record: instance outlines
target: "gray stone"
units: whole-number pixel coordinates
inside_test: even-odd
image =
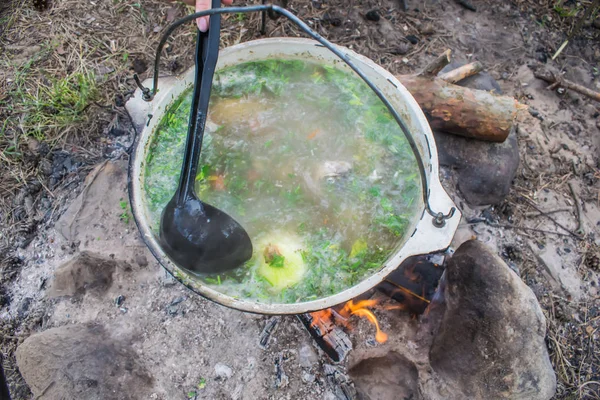
[[[112,337],[108,329],[96,324],[79,324],[54,328],[30,336],[17,348],[16,359],[20,372],[36,398],[47,400],[77,399],[100,400],[132,400],[148,398],[152,392],[153,379],[139,362],[135,353],[122,338]]]
[[[315,375],[311,374],[307,372],[304,372],[302,376],[302,381],[306,383],[310,383],[314,382],[316,378]]]
[[[215,374],[218,378],[223,379],[231,378],[233,375],[233,369],[226,365],[221,363],[217,363],[214,367]]]
[[[103,257],[97,254],[89,252],[82,252],[69,261],[62,265],[56,270],[55,275],[47,296],[51,298],[63,296],[68,296],[83,295],[88,292],[98,295],[104,294],[111,286],[113,282],[113,275],[118,268],[127,269],[131,268],[127,265],[116,261],[112,259]]]
[[[461,394],[457,396],[447,396],[446,399],[484,399],[547,400],[555,394],[556,380],[544,341],[546,328],[545,318],[533,292],[495,253],[478,241],[468,241],[458,249],[448,264],[446,271],[445,310],[438,330],[434,337],[430,353],[431,367],[452,392]]]
[[[313,347],[309,343],[304,343],[300,348],[298,354],[298,361],[301,366],[305,368],[309,368],[318,363],[318,357]]]
[[[441,132],[434,132],[439,156],[440,164],[452,168],[455,174],[455,179],[458,189],[467,202],[473,206],[486,205],[493,205],[501,203],[508,194],[519,165],[519,153],[516,133],[513,130],[504,143],[494,143],[467,138]]]
[[[414,364],[409,361],[397,352],[392,351],[382,357],[377,357],[366,359],[357,364],[349,371],[349,375],[353,378],[358,393],[365,399],[381,400],[386,399],[421,399],[418,388],[418,372]]]
[[[374,348],[363,347],[352,352],[348,371],[362,400],[395,400],[399,399],[428,400],[486,400],[490,399],[533,400],[548,400],[555,394],[556,379],[545,345],[545,319],[534,293],[495,253],[480,242],[468,241],[460,246],[448,263],[437,290],[426,312],[420,318],[419,322],[408,320],[396,329],[402,339],[390,334],[389,341]]]
[[[78,249],[82,251],[89,251],[101,254],[109,254],[117,260],[123,260],[132,265],[144,264],[143,258],[148,260],[153,258],[145,246],[141,241],[128,204],[127,183],[127,162],[122,160],[116,161],[107,161],[99,165],[90,172],[86,178],[84,187],[80,195],[72,202],[56,224],[57,229],[65,239],[78,244]],[[127,247],[123,246],[124,242],[132,243]],[[125,212],[127,218],[121,218]]]

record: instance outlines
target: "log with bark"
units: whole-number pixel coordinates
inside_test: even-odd
[[[457,82],[482,70],[481,64],[477,63],[468,64],[454,71],[437,76],[440,70],[450,62],[450,51],[448,50],[430,64],[420,73],[416,75],[402,75],[396,76],[412,95],[423,110],[432,128],[458,135],[477,139],[495,142],[504,142],[512,129],[519,111],[528,108],[512,97],[497,95],[486,91],[466,88],[451,83],[443,79],[444,77],[452,82]]]

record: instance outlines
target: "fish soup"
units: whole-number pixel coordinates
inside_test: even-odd
[[[385,262],[412,233],[422,197],[418,167],[413,153],[396,122],[378,98],[358,76],[339,69],[299,60],[267,60],[236,65],[216,71],[196,186],[197,197],[232,216],[248,231],[254,247],[254,257],[238,269],[224,274],[195,276],[213,289],[236,298],[275,303],[294,303],[313,300],[338,293],[356,284],[382,267]],[[158,235],[160,216],[177,187],[186,137],[192,90],[187,90],[168,110],[152,138],[145,167],[143,194],[154,232]]]

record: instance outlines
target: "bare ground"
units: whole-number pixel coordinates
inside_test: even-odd
[[[458,60],[481,60],[505,92],[540,111],[543,122],[525,115],[518,129],[521,165],[508,200],[489,210],[471,209],[456,198],[468,220],[485,214],[486,222],[463,224],[456,241],[473,236],[487,242],[507,260],[517,265],[525,282],[535,291],[548,319],[548,346],[559,381],[557,399],[598,398],[600,391],[598,280],[600,249],[600,135],[597,128],[598,104],[571,92],[546,91],[546,85],[533,78],[530,66],[566,72],[566,77],[598,91],[599,30],[585,25],[555,61],[549,60],[578,20],[568,14],[578,5],[553,1],[473,2],[478,12],[467,11],[452,1],[408,1],[409,10],[404,12],[396,1],[290,1],[290,8],[333,42],[351,47],[395,73],[413,73],[446,48],[451,48]],[[97,0],[94,4],[74,1],[52,1],[46,10],[36,11],[27,0],[0,6],[0,47],[0,114],[2,123],[0,139],[1,186],[3,231],[0,237],[2,328],[2,351],[14,398],[28,398],[29,392],[14,364],[14,348],[32,332],[67,323],[74,306],[43,301],[44,283],[23,279],[41,268],[48,278],[56,266],[52,225],[75,196],[82,181],[93,165],[107,158],[126,159],[131,133],[122,105],[135,87],[131,78],[134,71],[150,77],[154,49],[167,24],[187,11],[182,5],[150,1],[145,2]],[[77,117],[61,111],[79,104],[53,92],[54,82],[77,75],[90,76],[97,93],[88,97]],[[192,26],[174,38],[163,56],[163,72],[178,73],[190,66],[193,34]],[[224,45],[260,37],[258,16],[247,18],[231,17],[225,22]],[[294,357],[289,341],[304,334],[293,320],[287,320],[280,341],[268,356]],[[220,307],[192,298],[187,308],[211,309],[187,320],[181,314],[168,323],[190,328],[204,316],[220,313]],[[91,302],[76,320],[120,318],[117,309]],[[535,216],[536,206],[545,211],[567,209],[551,216],[573,233],[578,228],[576,202],[581,200],[584,241],[560,228],[546,216]],[[282,21],[269,22],[268,36],[294,36],[298,32]],[[39,96],[42,87],[60,99],[40,106],[31,104],[31,92]],[[163,385],[176,385],[183,395],[196,377],[187,376]],[[167,355],[150,343],[137,349],[161,360]],[[292,391],[302,387],[299,368],[291,371]],[[238,350],[252,352],[249,357],[268,357],[242,343]],[[377,22],[365,19],[366,12],[377,9],[381,19]],[[227,386],[210,391],[217,397],[237,389]],[[258,330],[265,319],[249,317],[251,329]],[[155,287],[157,300],[165,297],[161,284]],[[383,329],[390,328],[388,316],[381,314]],[[220,320],[209,322],[214,329],[222,329]],[[368,326],[360,325],[363,336],[371,333]],[[35,299],[26,307],[22,306],[26,296]],[[563,235],[541,233],[532,229],[559,232]],[[139,294],[132,289],[131,305]]]

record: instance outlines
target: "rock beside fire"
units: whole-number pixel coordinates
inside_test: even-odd
[[[84,188],[81,193],[70,205],[65,212],[57,222],[56,227],[63,237],[72,243],[73,247],[83,251],[89,251],[126,262],[133,266],[145,267],[152,256],[141,241],[138,231],[135,226],[128,201],[127,188],[127,162],[123,160],[103,162],[93,169],[86,178]],[[127,247],[123,246],[124,241],[131,244]]]
[[[458,190],[469,204],[475,206],[500,204],[509,192],[519,164],[519,155],[517,137],[514,130],[503,143],[492,143],[448,134],[441,132],[434,132],[435,137],[439,152],[440,164],[451,168],[455,171]]]
[[[353,379],[358,392],[364,399],[382,400],[387,399],[418,399],[422,398],[418,394],[418,371],[414,364],[395,351],[391,351],[382,357],[375,357],[364,360],[353,367],[349,372]]]
[[[94,294],[101,295],[112,285],[114,272],[118,268],[131,269],[128,265],[123,263],[119,263],[113,259],[106,258],[94,253],[84,251],[58,268],[56,272],[50,289],[48,293],[48,297],[54,297],[82,295],[89,292]]]
[[[431,303],[419,322],[408,320],[396,325],[395,332],[385,344],[376,347],[355,350],[350,359],[349,372],[362,399],[379,400],[412,399],[417,400],[477,400],[500,399],[523,400],[546,400],[552,397],[556,388],[556,379],[545,345],[545,318],[533,293],[523,282],[495,253],[480,242],[468,241],[461,245],[447,264],[445,272]]]
[[[544,342],[545,332],[545,318],[533,292],[498,256],[480,242],[468,241],[459,247],[447,266],[446,273],[445,311],[439,328],[434,337],[430,353],[431,367],[449,391],[441,397],[448,399],[549,399],[555,394],[556,380]],[[452,392],[461,394],[458,396],[448,396]]]
[[[42,398],[47,400],[72,399],[106,400],[113,399],[137,399],[150,398],[153,380],[147,371],[137,361],[136,355],[131,349],[130,344],[114,337],[102,325],[90,324],[77,324],[64,326],[47,330],[29,337],[18,348],[16,352],[17,363],[20,371],[36,398]]]

